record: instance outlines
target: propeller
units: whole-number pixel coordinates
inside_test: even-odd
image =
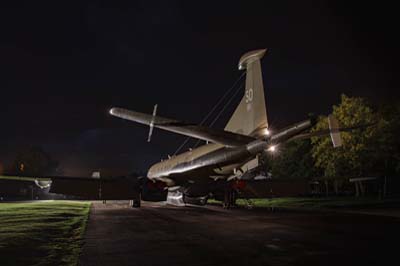
[[[152,119],[149,126],[151,127],[149,129],[148,140],[146,141],[150,142],[151,140],[151,138],[154,126],[154,121],[156,116],[157,110],[157,104],[155,104],[154,107],[152,117]]]

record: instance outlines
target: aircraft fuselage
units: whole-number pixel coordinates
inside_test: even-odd
[[[239,167],[256,156],[255,155],[266,148],[266,143],[261,140],[257,140],[246,145],[230,148],[217,144],[208,144],[173,157],[167,160],[157,163],[150,168],[148,172],[148,178],[160,180],[170,183],[171,181],[169,177],[175,177],[181,175],[189,176],[194,174],[194,172],[206,172],[209,178],[211,176],[227,177],[233,174],[235,168]]]
[[[207,144],[180,154],[179,155],[175,155],[170,158],[157,163],[150,167],[147,175],[149,179],[160,180],[169,183],[173,182],[169,177],[184,175],[194,175],[200,172],[209,176],[213,175],[220,175],[222,176],[231,174],[234,168],[237,167],[238,163],[225,162],[217,166],[215,165],[218,161],[218,155],[223,153],[227,149],[223,145],[211,143],[212,144]]]
[[[150,179],[163,181],[173,186],[177,177],[182,176],[189,177],[191,176],[199,178],[206,176],[211,177],[216,176],[220,178],[226,178],[232,175],[238,169],[246,163],[256,157],[256,155],[269,148],[276,143],[281,143],[307,129],[311,127],[312,123],[311,120],[306,120],[279,131],[268,137],[259,137],[253,141],[245,145],[234,147],[228,147],[218,144],[210,144],[204,145],[155,164],[148,170],[148,178]]]

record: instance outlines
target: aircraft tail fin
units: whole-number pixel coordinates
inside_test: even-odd
[[[248,52],[241,57],[238,65],[239,70],[246,69],[246,74],[245,93],[242,99],[233,114],[226,126],[224,130],[245,135],[256,135],[260,133],[260,130],[265,133],[268,127],[267,115],[264,92],[260,59],[266,54],[267,49],[261,49]]]

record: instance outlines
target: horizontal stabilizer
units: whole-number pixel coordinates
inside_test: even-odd
[[[340,132],[349,132],[358,129],[364,129],[371,126],[374,126],[376,123],[365,124],[352,126],[350,127],[339,127],[338,121],[332,115],[333,119],[328,117],[328,119],[329,129],[327,129],[300,134],[290,138],[290,140],[307,139],[314,137],[320,137],[330,135],[333,143],[334,147],[340,147],[342,144],[342,140],[340,134]]]
[[[339,125],[338,121],[333,115],[329,115],[328,118],[329,129],[332,142],[334,148],[336,148],[342,146],[342,141],[339,129]]]
[[[135,122],[161,129],[187,136],[202,140],[220,144],[230,147],[234,147],[244,145],[255,140],[255,138],[223,130],[219,130],[192,124],[182,122],[177,120],[136,112],[121,108],[111,108],[110,114],[117,117]]]

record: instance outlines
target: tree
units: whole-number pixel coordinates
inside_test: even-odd
[[[335,177],[382,176],[394,176],[400,174],[400,104],[386,104],[376,111],[362,98],[342,95],[340,104],[333,106],[333,114],[338,120],[341,127],[353,127],[359,124],[360,128],[347,132],[341,132],[343,143],[342,147],[334,148],[329,135],[322,137],[313,137],[311,141],[303,140],[292,141],[280,146],[277,153],[264,155],[267,169],[274,177],[314,177],[318,176]],[[328,128],[328,121],[326,116],[320,116],[316,125],[311,131],[320,131]]]
[[[376,126],[377,129],[374,137],[369,144],[368,161],[374,173],[380,173],[386,175],[400,175],[400,104],[386,104],[379,108],[378,117],[378,122]]]
[[[370,126],[347,132],[341,132],[343,143],[342,147],[337,148],[333,148],[331,141],[330,136],[322,137],[315,137],[311,139],[312,146],[312,156],[315,161],[315,166],[323,171],[324,176],[329,177],[352,176],[360,176],[370,167],[367,163],[370,157],[372,139],[377,135],[377,126]],[[338,106],[333,106],[333,114],[338,120],[341,127],[352,127],[358,125],[362,125],[373,124],[377,119],[376,113],[367,104],[364,99],[357,97],[349,97],[343,94],[341,96],[341,102]],[[318,122],[312,131],[317,131],[327,129],[328,125],[326,116],[320,116]]]
[[[294,140],[280,146],[276,154],[269,154],[267,160],[268,164],[267,166],[273,177],[289,177],[298,178],[315,177],[317,174],[316,170],[313,165],[314,164],[313,159],[311,153],[311,144],[310,140]]]

